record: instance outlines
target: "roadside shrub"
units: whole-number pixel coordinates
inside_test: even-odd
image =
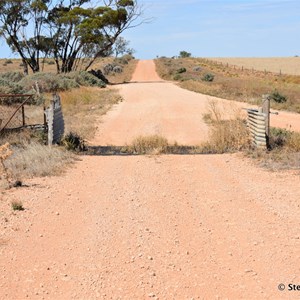
[[[30,75],[23,78],[19,83],[23,86],[25,90],[30,90],[36,83],[37,81],[41,93],[47,93],[61,91],[65,91],[74,88],[78,88],[79,84],[73,79],[71,79],[62,74],[56,75],[57,74],[45,73],[35,73],[37,74]]]
[[[112,64],[106,64],[105,66],[104,64],[103,71],[104,75],[109,75],[109,73],[113,71],[114,65]]]
[[[24,93],[25,91],[21,85],[19,84],[8,80],[0,77],[0,93],[9,94],[17,94]],[[1,102],[5,104],[10,104],[8,103],[4,103],[5,101]],[[10,101],[8,98],[7,101]]]
[[[179,74],[177,74],[173,76],[173,80],[177,81],[181,81],[182,80],[182,76]]]
[[[123,72],[123,68],[120,66],[116,65],[115,67],[114,65],[113,72],[116,73],[122,73]]]
[[[95,76],[90,72],[85,71],[81,71],[79,72],[73,72],[66,75],[65,75],[67,78],[75,80],[76,83],[82,86],[95,86],[103,88],[107,85],[101,80]]]
[[[270,94],[270,98],[276,102],[279,103],[285,103],[287,100],[288,99],[277,91],[275,90],[274,92]]]
[[[213,81],[215,76],[214,75],[210,73],[206,73],[202,78],[202,81],[211,82]]]
[[[271,127],[270,132],[270,140],[269,142],[271,150],[284,147],[288,150],[297,152],[300,151],[300,133],[287,130],[286,129],[276,128]]]
[[[273,128],[273,126],[270,130],[270,134],[269,145],[271,150],[274,149],[285,146],[291,134],[292,133],[284,129],[278,128]]]
[[[182,67],[183,68],[179,68],[176,72],[177,72],[177,74],[185,73],[187,71],[186,68]]]
[[[24,77],[24,74],[20,72],[12,71],[10,72],[0,73],[0,80],[1,78],[10,82],[17,82],[21,81]]]
[[[61,144],[66,147],[67,150],[76,151],[85,151],[86,149],[85,143],[83,139],[76,133],[71,132],[66,135],[65,136],[62,141]]]

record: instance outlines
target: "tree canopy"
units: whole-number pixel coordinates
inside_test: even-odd
[[[186,58],[191,57],[191,53],[190,53],[186,51],[180,51],[179,56],[181,58]]]
[[[141,15],[141,10],[136,0],[103,0],[100,6],[92,7],[92,0],[7,0],[0,2],[0,34],[5,40],[13,52],[18,53],[22,59],[24,67],[24,72],[28,74],[28,67],[34,72],[40,71],[41,58],[49,57],[53,57],[56,63],[57,72],[70,72],[76,68],[81,58],[85,57],[87,61],[86,69],[90,67],[97,57],[107,56],[112,53],[113,46],[120,35],[125,30],[131,27],[137,26],[138,19]]]

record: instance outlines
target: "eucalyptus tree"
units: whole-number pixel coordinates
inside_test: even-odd
[[[7,0],[4,2],[0,1],[0,34],[6,41],[12,51],[18,53],[22,59],[24,66],[24,72],[28,65],[34,73],[40,71],[40,58],[48,56],[54,58],[58,73],[63,72],[70,72],[75,68],[81,58],[87,58],[86,70],[90,67],[98,57],[106,56],[110,54],[117,39],[126,29],[140,25],[139,20],[142,13],[141,9],[136,0],[115,0],[101,1],[101,6],[92,6],[92,0]]]
[[[0,35],[5,38],[6,42],[13,52],[18,53],[22,60],[24,68],[24,72],[28,74],[28,67],[30,67],[34,73],[40,71],[40,55],[44,48],[47,37],[42,35],[43,30],[47,17],[47,7],[51,2],[51,0],[6,0],[0,2]]]

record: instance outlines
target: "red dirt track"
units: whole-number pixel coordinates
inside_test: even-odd
[[[0,195],[0,299],[274,299],[299,299],[299,291],[278,291],[278,284],[300,284],[300,235],[299,226],[300,204],[300,187],[299,172],[270,172],[257,167],[249,160],[237,154],[220,155],[109,156],[85,156],[62,176],[29,180],[26,187],[4,191]],[[207,128],[202,119],[208,97],[183,90],[169,82],[161,82],[154,70],[153,61],[139,63],[132,83],[118,87],[124,99],[122,103],[114,107],[100,122],[94,145],[123,145],[139,134],[162,134],[170,140],[186,144],[199,142],[207,138]],[[25,211],[12,213],[10,206],[11,200],[22,200]]]

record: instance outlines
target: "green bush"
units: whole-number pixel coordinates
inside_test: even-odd
[[[73,72],[66,75],[67,78],[75,80],[76,83],[82,86],[94,86],[103,88],[107,85],[101,80],[89,72],[83,71],[79,72]]]
[[[285,146],[289,138],[290,138],[291,132],[288,131],[284,129],[276,128],[271,127],[270,131],[270,135],[269,144],[271,149],[275,149],[276,148]]]
[[[71,79],[62,74],[56,75],[57,74],[45,73],[35,73],[37,74],[30,75],[23,78],[19,83],[23,86],[25,90],[31,90],[32,86],[35,86],[36,82],[37,82],[41,93],[46,92],[53,92],[70,90],[70,89],[79,87],[79,84],[73,79]]]
[[[0,73],[0,80],[1,78],[10,82],[17,82],[21,81],[24,77],[24,74],[20,72],[11,71],[11,72]]]
[[[186,58],[191,57],[191,53],[190,53],[186,51],[180,51],[179,56],[181,58]]]
[[[202,80],[208,82],[212,82],[213,81],[215,76],[213,74],[209,73],[205,74],[202,78]]]
[[[173,80],[178,81],[182,81],[182,76],[179,74],[177,74],[173,76]]]
[[[176,71],[178,75],[179,74],[184,73],[187,71],[186,68],[183,67],[181,68]]]
[[[0,92],[6,94],[18,94],[23,93],[25,92],[22,86],[18,83],[10,81],[4,78],[1,78],[0,76]]]
[[[52,60],[50,60],[46,62],[48,63],[46,64],[50,65],[54,65],[56,63]]]
[[[279,92],[275,90],[271,95],[270,93],[270,97],[272,101],[273,100],[278,103],[283,103],[287,101],[287,98],[279,93]]]
[[[66,135],[65,136],[62,141],[61,144],[65,146],[67,150],[76,151],[85,151],[86,149],[85,142],[78,134],[71,132]]]

